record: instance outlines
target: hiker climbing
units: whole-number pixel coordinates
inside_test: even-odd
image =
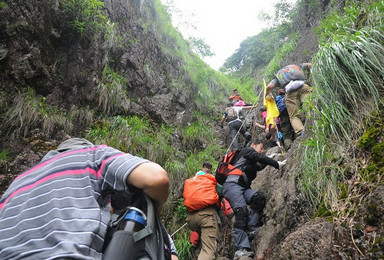
[[[251,139],[251,134],[247,131],[246,130],[243,125],[243,120],[245,117],[243,113],[245,109],[251,109],[255,107],[253,106],[228,106],[223,114],[223,116],[220,122],[220,126],[223,127],[224,120],[228,122],[229,133],[231,137],[231,142],[233,149],[233,150],[237,150],[241,148],[239,145],[238,138],[238,133],[241,133],[244,137],[247,142]]]
[[[299,110],[305,99],[312,91],[312,89],[306,82],[306,78],[305,72],[309,73],[312,65],[311,63],[304,63],[300,65],[289,65],[279,70],[274,77],[267,87],[267,94],[271,93],[271,92],[276,85],[285,89],[285,101],[287,109],[291,124],[295,132],[296,136],[302,135],[304,130],[304,126],[301,119],[300,120]]]
[[[282,88],[278,90],[277,95],[275,99],[276,103],[277,106],[279,111],[280,127],[282,134],[283,137],[284,147],[288,150],[294,139],[295,135],[295,133],[291,124],[290,121],[287,109],[285,102],[285,90]]]
[[[203,171],[197,172],[195,176],[186,180],[183,193],[184,203],[188,211],[187,221],[191,230],[197,232],[201,241],[201,250],[197,260],[214,260],[217,248],[217,240],[219,227],[218,225],[219,217],[217,211],[220,205],[219,202],[219,197],[217,189],[221,190],[221,185],[218,186],[216,179],[210,172],[213,165],[206,161],[203,165]]]
[[[229,96],[229,99],[232,103],[233,104],[238,101],[243,101],[243,100],[240,96],[237,89],[234,89],[233,92],[233,94]]]
[[[109,200],[126,198],[128,193],[136,195],[145,193],[154,204],[153,211],[160,212],[168,196],[169,182],[167,172],[159,165],[142,158],[126,153],[105,145],[94,145],[85,139],[73,138],[62,142],[56,150],[48,152],[39,164],[19,175],[12,183],[6,191],[0,201],[0,259],[19,259],[23,258],[36,259],[103,259],[103,248],[109,223],[111,219]],[[157,253],[156,259],[170,259],[164,257],[164,244]],[[125,205],[127,201],[117,201],[116,205]],[[111,194],[119,195],[114,198],[110,197]]]
[[[254,126],[258,127],[264,130],[266,135],[266,140],[267,138],[270,142],[270,147],[272,147],[278,145],[280,146],[279,138],[278,133],[277,126],[277,122],[275,122],[275,125],[269,124],[268,125],[266,121],[267,117],[267,109],[265,106],[261,106],[259,109],[259,114],[260,116],[263,120],[263,124],[259,124],[256,120],[254,123]]]
[[[251,183],[256,177],[257,171],[264,169],[268,164],[279,170],[279,162],[262,154],[263,150],[263,143],[257,139],[253,139],[249,146],[237,151],[230,162],[234,169],[229,172],[223,186],[223,192],[224,196],[229,202],[234,211],[235,219],[233,232],[234,244],[236,248],[234,259],[239,259],[242,257],[253,257],[254,255],[251,249],[250,241],[258,234],[259,230],[262,225],[261,216],[263,210],[266,202],[264,195],[259,191],[254,190],[250,188]],[[240,170],[241,174],[237,174]]]
[[[230,102],[230,104],[235,106],[237,102],[238,106],[249,106],[253,104],[251,103],[245,103],[245,102],[238,92],[237,88],[236,90],[235,88],[233,91],[233,94],[228,97],[230,98],[228,98]]]

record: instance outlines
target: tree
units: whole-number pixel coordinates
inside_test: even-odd
[[[209,45],[205,43],[203,39],[194,37],[189,37],[188,42],[190,43],[193,52],[201,56],[202,58],[206,57],[210,57],[215,55],[215,53],[211,52],[210,47]]]

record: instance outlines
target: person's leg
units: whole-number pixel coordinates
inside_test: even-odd
[[[294,139],[294,133],[289,117],[287,110],[287,108],[280,113],[280,119],[281,131],[285,140],[289,139],[292,140]]]
[[[299,89],[288,93],[286,93],[286,96],[285,100],[291,124],[294,129],[294,130],[297,135],[304,131],[304,126],[299,116],[300,100],[300,96]]]
[[[241,122],[239,121],[235,121],[229,124],[229,126],[231,139],[233,150],[238,150],[239,148],[238,139],[237,135],[239,130],[241,126]]]
[[[234,227],[233,232],[234,244],[237,249],[246,248],[250,249],[250,243],[246,232],[248,219],[248,211],[246,202],[243,193],[243,191],[246,189],[235,183],[224,183],[223,188],[224,197],[227,199],[231,206],[234,211],[235,219]]]
[[[253,190],[252,189],[248,189],[244,192],[244,196],[248,205],[250,205],[248,220],[248,227],[249,231],[253,231],[257,230],[258,227],[262,226],[262,221],[261,221],[263,209],[264,209],[266,202],[265,196],[264,196],[262,192]]]
[[[200,253],[197,260],[214,260],[217,247],[218,226],[217,217],[216,219],[217,214],[215,208],[210,207],[203,210],[199,211],[198,215],[199,214],[201,222],[200,226],[201,230],[201,243],[202,245]]]
[[[200,219],[198,214],[198,211],[194,211],[196,212],[192,212],[188,213],[187,220],[188,225],[191,230],[194,231],[196,231],[200,236],[201,231],[200,230]]]

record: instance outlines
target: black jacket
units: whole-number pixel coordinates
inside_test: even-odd
[[[257,172],[263,169],[268,165],[270,165],[279,170],[279,165],[277,161],[262,154],[260,154],[250,147],[246,147],[237,152],[232,160],[231,164],[241,169],[246,176],[248,180],[244,180],[244,178],[240,178],[239,184],[245,187],[249,187],[252,181],[256,178]]]

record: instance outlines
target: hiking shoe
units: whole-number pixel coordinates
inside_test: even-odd
[[[250,249],[244,248],[237,250],[235,253],[233,260],[238,260],[243,257],[247,257],[252,258],[254,257],[254,254]]]
[[[250,241],[252,241],[259,232],[260,231],[260,227],[256,228],[256,229],[251,231],[247,231],[247,234]]]

